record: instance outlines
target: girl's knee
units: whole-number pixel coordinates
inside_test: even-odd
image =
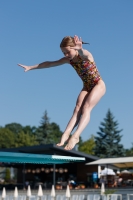
[[[82,114],[87,111],[88,112],[90,112],[91,111],[93,107],[88,103],[87,103],[83,106],[82,113]]]
[[[78,104],[76,104],[76,106],[74,110],[74,113],[78,113],[80,110],[81,106]]]

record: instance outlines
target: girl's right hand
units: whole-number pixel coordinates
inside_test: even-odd
[[[19,64],[17,65],[23,68],[24,68],[25,73],[26,72],[30,70],[31,68],[29,66],[21,65],[23,64]]]

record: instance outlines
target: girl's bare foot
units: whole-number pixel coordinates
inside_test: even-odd
[[[67,145],[66,145],[64,149],[68,150],[72,150],[74,147],[79,141],[79,137],[73,136],[69,139],[69,141]]]
[[[57,145],[58,146],[63,146],[66,141],[68,140],[69,136],[69,134],[66,134],[64,133],[61,138],[60,144],[59,142]]]

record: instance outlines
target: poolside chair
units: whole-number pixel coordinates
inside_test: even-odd
[[[42,197],[41,195],[41,200],[47,200],[47,195],[43,195]]]
[[[47,200],[55,200],[55,197],[50,196],[52,195],[47,195]]]
[[[9,195],[8,197],[7,195],[5,199],[8,200],[15,200],[13,199],[20,200],[26,200],[26,195],[18,195],[18,197],[14,197],[13,195]]]
[[[28,200],[38,200],[38,196],[32,195],[28,197]]]
[[[26,195],[22,195],[21,198],[22,196],[22,200],[26,200]]]
[[[107,195],[103,194],[101,196],[101,200],[108,200],[107,197]]]
[[[127,194],[127,200],[133,199],[133,194]]]
[[[56,196],[56,200],[66,200],[68,198],[64,195],[59,194],[57,195]]]
[[[26,195],[21,195],[16,198],[18,200],[26,200]],[[14,196],[13,199],[14,200]]]
[[[4,198],[0,197],[0,199],[11,200],[15,199],[14,198],[14,196],[10,195],[6,195],[6,197]]]
[[[71,200],[78,200],[79,195],[72,194],[74,195],[71,196]]]
[[[84,194],[80,194],[82,195],[79,195],[78,200],[84,200],[85,199],[85,195]]]
[[[61,199],[62,198],[61,200],[67,200],[68,198],[67,199],[66,195],[61,195]]]
[[[93,200],[93,196],[95,195],[92,194],[88,194],[87,196],[87,200]]]
[[[93,199],[94,200],[100,200],[100,197],[102,197],[98,194],[94,194]]]
[[[122,195],[120,194],[108,194],[107,196],[107,200],[118,200],[118,198],[121,200],[122,200]]]

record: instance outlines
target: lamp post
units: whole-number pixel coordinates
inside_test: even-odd
[[[55,175],[56,171],[55,173],[56,167],[56,166],[57,165],[53,164],[53,184],[55,188],[55,184],[56,174]]]
[[[23,165],[23,188],[25,191],[25,162]]]

